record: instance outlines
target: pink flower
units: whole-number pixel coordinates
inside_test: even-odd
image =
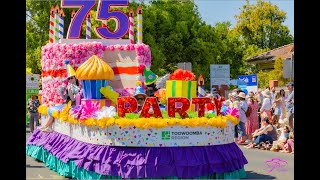
[[[137,45],[136,47],[137,55],[142,55],[144,51],[144,47],[141,45]]]
[[[226,111],[226,113],[236,117],[239,118],[239,112],[237,108],[232,107],[228,107]]]
[[[130,50],[135,50],[135,48],[134,44],[130,44],[130,46],[129,44]]]
[[[136,58],[139,63],[144,63],[144,59],[143,56],[137,56]]]
[[[91,101],[85,101],[85,103],[81,112],[81,116],[79,120],[80,122],[84,120],[84,119],[88,119],[90,117],[94,116],[95,112],[99,110],[100,108],[100,102],[98,101],[94,103]]]
[[[116,50],[114,49],[116,48],[112,45],[108,47],[110,48],[109,49],[112,51]]]
[[[124,51],[124,46],[123,45],[119,45],[118,48],[118,49],[122,51],[123,49]]]

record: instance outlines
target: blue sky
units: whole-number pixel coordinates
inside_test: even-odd
[[[197,4],[198,8],[198,9],[203,20],[208,24],[214,25],[216,22],[230,21],[232,25],[233,28],[236,24],[236,20],[234,16],[240,13],[240,8],[247,2],[244,0],[194,0],[195,4]],[[288,26],[290,31],[290,34],[294,35],[294,0],[269,0],[271,3],[276,5],[280,8],[278,9],[285,11],[287,16],[286,20],[283,24]],[[251,4],[255,2],[256,1],[250,0]]]

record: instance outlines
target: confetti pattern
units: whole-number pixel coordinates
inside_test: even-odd
[[[202,146],[215,145],[228,144],[234,142],[234,124],[228,121],[226,128],[206,127],[199,127],[191,128],[187,126],[170,126],[165,128],[153,129],[140,129],[133,126],[123,128],[117,125],[110,126],[107,128],[101,128],[97,126],[86,126],[78,124],[71,124],[67,122],[63,122],[59,120],[55,120],[54,126],[54,130],[58,132],[66,135],[83,142],[101,145],[121,146],[144,147],[164,147],[187,146]]]

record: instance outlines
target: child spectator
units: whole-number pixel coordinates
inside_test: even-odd
[[[284,146],[284,150],[279,151],[281,152],[294,154],[294,134],[293,129],[289,134],[289,139],[288,139],[286,144]]]
[[[288,142],[287,141],[289,138],[290,129],[289,126],[285,126],[285,127],[277,129],[279,131],[281,131],[281,133],[277,141],[276,140],[276,144],[274,143],[273,147],[269,150],[274,151],[282,150],[284,149],[284,145]]]

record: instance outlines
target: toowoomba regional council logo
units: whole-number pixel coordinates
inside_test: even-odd
[[[200,131],[178,131],[180,132],[172,131],[174,132],[166,131],[162,131],[162,140],[179,139],[189,139],[190,136],[198,135],[202,135],[202,132]]]

